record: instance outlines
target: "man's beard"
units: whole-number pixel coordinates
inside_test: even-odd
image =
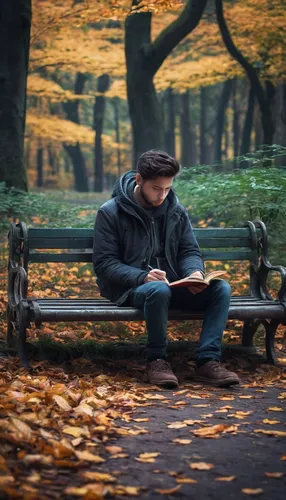
[[[149,201],[147,197],[145,195],[143,189],[144,183],[142,186],[138,185],[139,191],[139,193],[141,197],[148,206],[151,207],[153,206],[153,203]]]

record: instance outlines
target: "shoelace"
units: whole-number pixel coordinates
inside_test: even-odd
[[[169,370],[171,369],[170,364],[166,361],[162,359],[158,359],[156,363],[153,364],[152,369],[154,372],[161,371],[162,371],[167,368]]]
[[[220,364],[220,362],[215,361],[211,361],[209,364],[209,366],[213,368],[215,372],[220,371],[227,371],[224,366]]]

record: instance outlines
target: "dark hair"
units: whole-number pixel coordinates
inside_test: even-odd
[[[157,177],[175,177],[178,173],[180,169],[179,162],[167,153],[163,151],[157,150],[149,150],[141,155],[138,161],[136,170],[141,176],[143,180],[148,180],[153,179]]]

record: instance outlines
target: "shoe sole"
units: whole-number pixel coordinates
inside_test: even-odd
[[[202,382],[206,384],[218,387],[228,387],[234,385],[239,385],[241,380],[233,378],[229,379],[224,379],[226,380],[220,381],[212,380],[208,378],[200,376],[195,376],[194,379],[195,382]]]
[[[175,388],[179,386],[179,383],[174,381],[175,380],[168,380],[163,382],[159,382],[155,380],[149,379],[148,378],[143,381],[151,384],[170,388]]]

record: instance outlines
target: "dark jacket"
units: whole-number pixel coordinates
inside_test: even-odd
[[[143,283],[149,271],[148,267],[152,254],[151,225],[152,221],[146,210],[136,203],[133,197],[133,192],[135,185],[135,172],[131,171],[121,176],[115,185],[112,199],[103,204],[97,214],[94,229],[93,263],[101,295],[121,306],[126,301],[131,290]],[[165,217],[164,234],[164,250],[167,267],[172,274],[171,281],[185,277],[198,270],[204,272],[204,266],[201,253],[185,208],[180,204],[174,192],[171,189],[164,203]]]

